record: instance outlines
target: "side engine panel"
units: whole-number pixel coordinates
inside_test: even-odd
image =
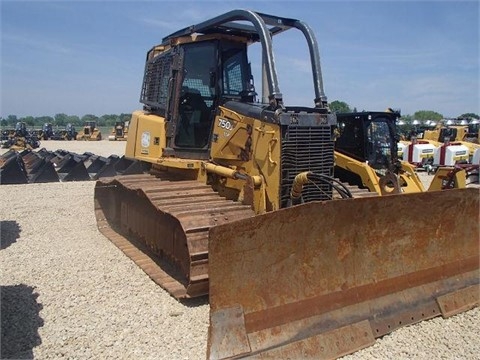
[[[137,111],[133,112],[129,127],[129,134],[126,147],[125,156],[128,158],[137,159],[151,163],[155,163],[162,156],[163,150],[166,146],[166,134],[165,119],[162,117],[157,115],[145,113],[144,111]]]

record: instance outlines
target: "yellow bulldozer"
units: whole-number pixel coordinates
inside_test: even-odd
[[[251,357],[286,358],[334,358],[373,344],[375,339],[402,326],[440,315],[449,316],[479,305],[479,189],[457,189],[385,196],[356,197],[345,185],[334,177],[336,116],[330,112],[324,90],[317,41],[311,28],[302,21],[244,10],[234,10],[171,34],[147,52],[141,99],[143,109],[132,113],[125,157],[149,165],[147,173],[115,176],[97,181],[95,188],[95,211],[99,229],[157,283],[178,300],[209,294],[210,314],[207,355],[211,359]],[[286,106],[280,90],[272,44],[274,38],[288,30],[298,30],[304,35],[309,52],[313,83],[312,106]],[[259,42],[262,50],[262,100],[257,100],[247,48]]]
[[[126,141],[128,137],[128,131],[129,121],[116,121],[111,133],[108,138],[109,141]]]
[[[76,140],[80,141],[84,140],[87,141],[98,141],[102,140],[102,136],[101,132],[97,127],[97,125],[95,121],[87,121],[84,125],[83,129],[78,132],[76,136]]]
[[[479,124],[480,123],[478,119],[467,120],[465,119],[444,119],[436,124],[432,130],[423,130],[423,138],[429,140],[443,142],[446,136],[451,141],[459,141],[470,142],[478,144],[480,135]]]

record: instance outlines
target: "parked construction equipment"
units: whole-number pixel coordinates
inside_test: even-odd
[[[6,148],[14,150],[34,149],[39,147],[40,143],[38,137],[28,131],[25,122],[17,122],[14,131],[5,131],[2,135],[2,139],[1,144],[2,148]]]
[[[1,134],[0,141],[2,144],[12,136],[13,136],[15,131],[16,130],[7,128],[8,129],[2,129]]]
[[[128,131],[129,121],[117,121],[114,126],[111,133],[108,138],[109,141],[126,141],[128,137]]]
[[[84,126],[82,131],[78,132],[77,137],[76,135],[76,140],[97,141],[102,140],[102,135],[100,130],[98,129],[95,121],[87,121]]]
[[[53,139],[55,134],[54,135],[53,127],[51,123],[45,123],[42,128],[42,129],[38,131],[38,136],[40,140],[46,140]]]
[[[466,135],[464,136],[463,140],[469,142],[480,144],[480,120],[478,119],[471,119],[468,123],[468,131]]]
[[[479,305],[479,193],[476,188],[355,198],[348,188],[334,177],[336,116],[330,112],[324,91],[317,44],[313,31],[302,21],[243,10],[234,10],[209,20],[180,30],[166,37],[147,53],[141,97],[145,109],[132,113],[125,156],[149,165],[149,173],[100,179],[95,186],[95,210],[99,229],[157,283],[178,299],[209,294],[211,310],[207,352],[211,359],[248,357],[291,358],[334,358],[370,345],[379,337],[399,327],[439,315],[447,316]],[[272,46],[273,38],[290,29],[298,29],[305,37],[311,61],[314,94],[312,107],[285,105],[278,81]],[[247,46],[258,41],[262,48],[263,90],[262,101],[258,103],[247,55]],[[337,191],[343,199],[331,200]],[[423,216],[427,203],[429,216]]]
[[[434,160],[436,145],[428,141],[419,139],[413,135],[409,141],[400,141],[404,145],[402,154],[404,160],[417,167],[424,167],[427,165],[432,165]]]
[[[63,129],[54,131],[54,137],[51,138],[54,140],[66,140],[70,141],[71,140],[75,140],[78,134],[73,124],[69,123],[64,127],[66,128]]]
[[[75,129],[74,125],[70,123],[68,123],[65,127],[65,129],[60,132],[61,139],[66,140],[75,140],[77,135],[78,135],[77,131]]]
[[[458,146],[448,146],[436,148],[430,144],[418,144],[414,141],[402,150],[403,154],[410,161],[405,161],[398,157],[398,142],[399,136],[396,129],[396,122],[400,116],[399,112],[390,111],[380,112],[373,112],[366,111],[357,113],[337,113],[338,126],[335,147],[335,176],[343,182],[362,188],[366,188],[379,195],[390,195],[396,193],[403,193],[422,192],[426,190],[416,172],[412,159],[417,156],[421,157],[425,155],[434,156],[443,155],[442,160],[434,163],[441,166],[436,167],[435,175],[428,190],[439,190],[452,187],[465,187],[465,180],[468,176],[467,171],[476,171],[477,166],[463,168],[455,170],[455,166],[458,160],[462,160],[468,157],[468,150],[462,148],[464,158],[455,157],[459,152]]]
[[[35,130],[35,129],[30,132],[33,135],[37,137],[41,140],[76,140],[77,133],[74,126],[70,123],[67,124],[64,129],[60,130],[57,125],[55,129],[51,123],[45,123],[42,128],[43,129]]]
[[[473,124],[469,125],[467,121],[463,121],[448,120],[439,122],[433,130],[425,130],[423,133],[423,140],[432,144],[439,148],[444,147],[439,152],[436,159],[437,163],[446,157],[448,162],[449,151],[454,160],[451,161],[461,161],[463,160],[470,161],[476,149],[480,149],[480,144],[478,144],[478,128],[477,130],[477,134],[475,134]],[[446,150],[447,146],[451,149]],[[463,154],[466,149],[467,153]],[[451,147],[457,147],[455,149]]]

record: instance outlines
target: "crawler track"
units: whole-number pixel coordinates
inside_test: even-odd
[[[208,236],[210,227],[253,216],[254,212],[249,206],[223,198],[208,186],[197,181],[161,179],[151,175],[142,174],[107,178],[97,181],[95,191],[95,211],[99,230],[128,256],[157,283],[177,299],[200,296],[208,293]]]
[[[355,185],[350,185],[350,184],[346,182],[342,182],[342,183],[350,192],[353,198],[361,198],[368,197],[379,196],[378,194],[374,192],[370,192],[369,190],[365,188],[361,188]],[[341,199],[341,197],[338,193],[334,192],[333,194],[333,198],[334,200],[339,199]],[[340,181],[339,179],[336,180]]]

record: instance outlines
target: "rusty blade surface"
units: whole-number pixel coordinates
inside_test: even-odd
[[[208,186],[196,181],[175,181],[163,180],[151,175],[142,174],[105,178],[97,181],[95,189],[95,211],[99,230],[128,256],[156,282],[176,298],[188,298],[208,294],[208,242],[209,228],[218,224],[223,224],[255,215],[250,207],[227,200],[221,197]]]
[[[478,305],[479,290],[479,189],[459,189],[445,191],[309,203],[210,229],[209,257],[211,323],[209,331],[208,352],[210,358],[227,358],[233,356],[245,356],[277,358],[304,358],[305,346],[313,342],[319,351],[306,357],[319,358],[334,358],[357,350],[370,344],[370,336],[379,337],[400,327],[439,315],[446,316]],[[243,322],[232,327],[220,325],[216,313],[240,309]],[[343,341],[322,340],[332,331]],[[363,324],[368,321],[369,330],[362,331],[353,324]],[[231,348],[243,350],[232,355]],[[233,348],[228,341],[234,341]]]

